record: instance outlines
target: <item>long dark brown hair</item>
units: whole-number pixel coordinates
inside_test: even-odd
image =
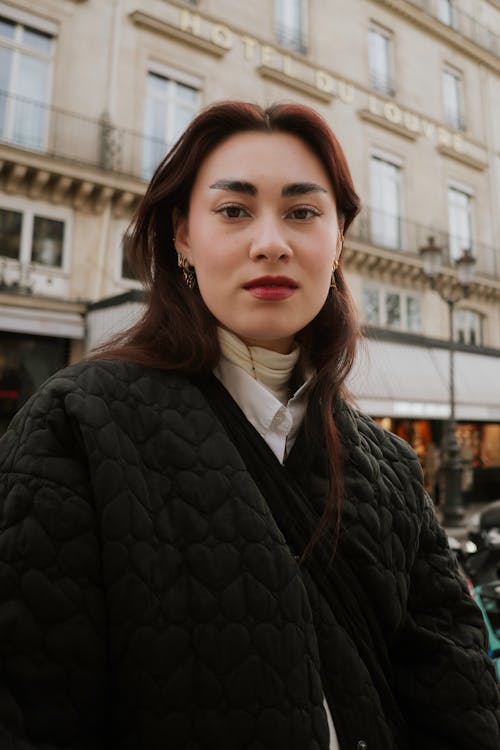
[[[217,323],[198,292],[188,288],[178,267],[174,241],[173,212],[177,211],[182,217],[188,214],[190,196],[200,165],[215,148],[232,135],[249,131],[269,133],[281,132],[297,136],[316,154],[328,173],[335,197],[339,221],[345,234],[359,210],[360,205],[343,151],[326,121],[314,110],[299,104],[275,104],[265,109],[247,102],[225,101],[208,106],[191,123],[157,168],[132,221],[129,236],[129,260],[138,278],[143,281],[147,291],[147,306],[142,318],[133,326],[97,352],[94,357],[118,358],[149,366],[191,374],[199,374],[213,370],[221,357],[216,328]],[[336,276],[337,289],[331,291],[319,313],[296,337],[316,372],[308,400],[320,413],[329,463],[330,491],[320,523],[308,546],[308,551],[329,527],[338,533],[343,489],[343,452],[333,413],[334,401],[338,393],[346,393],[344,382],[353,364],[359,330],[351,296],[344,280],[341,257]]]

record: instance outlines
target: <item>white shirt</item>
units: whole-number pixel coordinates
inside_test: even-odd
[[[240,346],[246,349],[249,356],[243,360],[239,351],[237,356],[225,346],[220,335],[219,337],[223,354],[214,372],[237,403],[247,418],[271,448],[281,463],[283,463],[294,442],[304,416],[307,404],[307,389],[310,382],[310,377],[284,404],[269,390],[250,373],[258,371],[260,349],[256,347],[247,348],[234,334],[229,334],[232,338],[231,347]],[[322,698],[327,716],[330,739],[329,750],[340,750],[332,716],[325,698]],[[287,383],[295,363],[289,369],[288,365],[283,368]],[[272,354],[278,357],[289,357],[290,355]],[[228,332],[224,331],[223,337],[227,340]],[[233,359],[238,359],[239,364],[234,363]],[[276,359],[277,365],[280,359]]]

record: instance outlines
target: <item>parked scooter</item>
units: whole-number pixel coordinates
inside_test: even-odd
[[[500,578],[500,501],[495,501],[473,516],[470,523],[467,538],[461,542],[455,540],[449,544],[456,554],[465,574],[471,581],[474,587],[496,580]]]

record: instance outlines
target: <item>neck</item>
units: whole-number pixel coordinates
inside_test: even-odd
[[[274,394],[283,403],[287,403],[289,396],[289,383],[293,370],[297,363],[300,355],[300,350],[297,344],[289,354],[284,354],[266,349],[258,346],[249,346],[238,337],[226,329],[218,327],[218,335],[222,356],[242,368]]]

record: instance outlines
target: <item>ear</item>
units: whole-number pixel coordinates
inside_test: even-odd
[[[179,209],[174,208],[172,214],[172,221],[174,236],[174,245],[177,252],[187,259],[191,266],[192,264],[192,258],[189,234],[189,226],[188,217],[180,213]]]

